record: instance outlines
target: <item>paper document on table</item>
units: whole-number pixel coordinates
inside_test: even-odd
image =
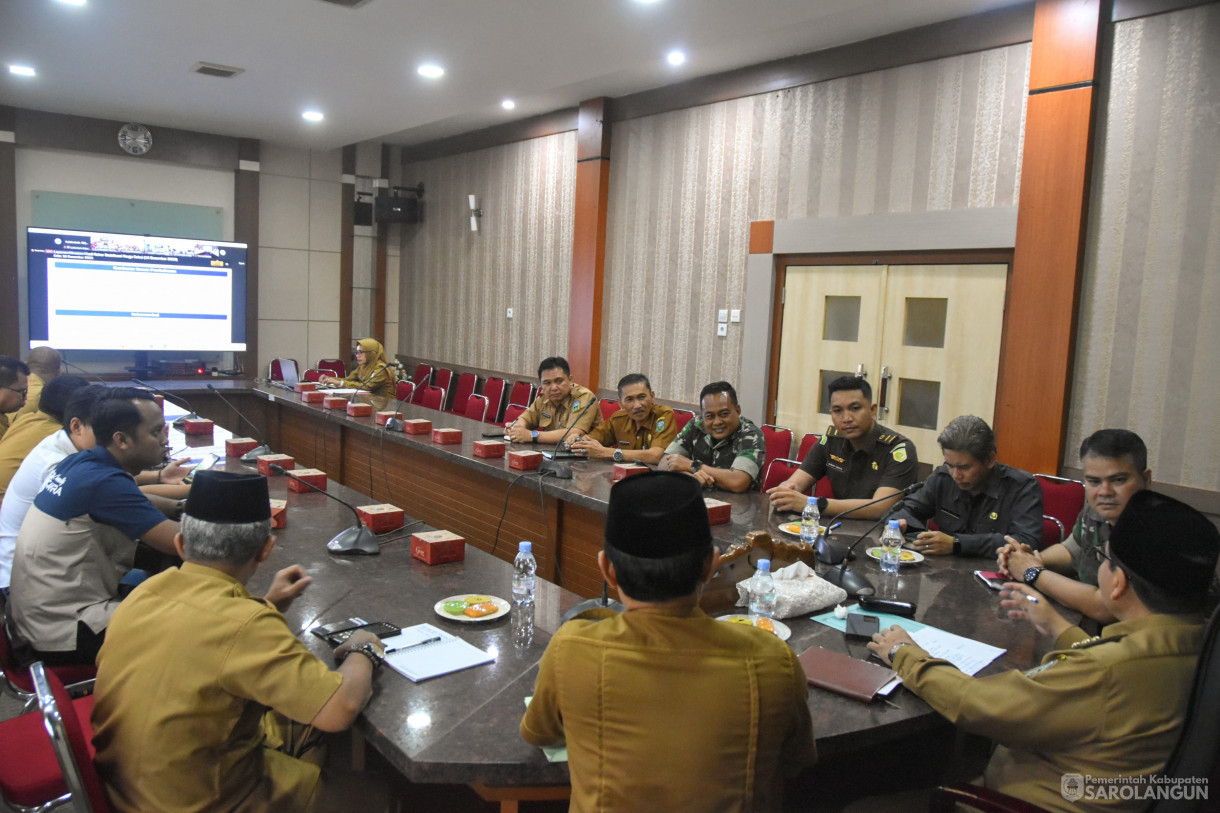
[[[568,762],[568,752],[566,744],[555,746],[540,746],[548,762]],[[524,703],[528,707],[534,696],[527,696]]]
[[[361,394],[368,394],[367,390],[351,388],[334,388],[332,389],[326,389],[322,390],[328,395],[341,396],[350,396],[358,393]]]
[[[383,639],[387,665],[414,682],[466,669],[475,666],[493,662],[496,656],[472,645],[462,639],[429,624],[423,623],[406,628],[398,635]]]
[[[911,634],[914,641],[934,657],[949,661],[965,674],[974,675],[980,671],[1005,652],[1004,649],[989,645],[933,627],[925,627]]]

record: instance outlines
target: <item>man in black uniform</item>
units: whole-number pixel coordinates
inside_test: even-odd
[[[1041,490],[1033,476],[1024,471],[996,462],[997,450],[994,433],[986,422],[976,416],[966,415],[952,420],[937,438],[946,462],[936,469],[920,489],[906,498],[903,505],[894,515],[905,527],[914,526],[922,531],[912,545],[924,554],[945,555],[993,556],[1007,543],[1040,546],[1043,506]],[[937,530],[926,529],[931,519],[936,521]]]
[[[823,476],[829,477],[834,499],[819,498],[819,510],[823,516],[839,514],[890,495],[898,495],[903,488],[917,481],[917,456],[915,446],[910,440],[876,422],[877,405],[871,402],[872,389],[865,379],[852,376],[842,376],[829,383],[830,413],[834,424],[809,452],[798,470],[787,480],[767,492],[776,509],[801,512],[807,502],[806,491]],[[860,519],[876,519],[894,504],[891,499],[858,511],[854,516]]]

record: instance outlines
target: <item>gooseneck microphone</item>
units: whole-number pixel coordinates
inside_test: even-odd
[[[173,421],[172,424],[175,428],[181,429],[187,420],[193,420],[200,419],[200,417],[187,400],[180,396],[175,396],[164,390],[153,386],[147,382],[142,380],[133,378],[132,382],[162,396],[173,403],[188,410],[188,414],[181,416]]]
[[[270,454],[271,450],[259,428],[239,411],[232,402],[223,396],[219,390],[209,382],[206,387],[218,397],[243,421],[250,426],[254,433],[259,445],[240,457],[241,462],[248,463],[256,463],[259,456]]]
[[[282,474],[341,504],[351,510],[355,518],[355,524],[336,535],[327,544],[327,550],[332,553],[342,555],[379,555],[380,547],[373,533],[361,522],[357,509],[349,503],[331,494],[327,491],[297,476],[277,464],[271,464],[269,469],[278,474]]]
[[[823,578],[830,583],[840,587],[853,597],[875,595],[875,588],[867,578],[847,569],[848,559],[860,542],[889,519],[903,503],[903,499],[923,486],[922,482],[907,486],[901,491],[902,496],[887,509],[878,520],[874,523],[849,546],[839,562],[837,567],[823,574]]]
[[[895,511],[905,497],[913,493],[923,486],[923,482],[909,484],[896,494],[892,494],[868,502],[842,512],[826,520],[827,528],[837,520],[878,503],[897,498],[894,503],[882,517],[887,517]],[[816,545],[818,560],[825,564],[835,565],[846,559],[856,544],[846,547],[821,535]]]
[[[571,422],[550,454],[550,458],[541,462],[538,468],[539,473],[544,476],[549,475],[561,479],[573,479],[573,474],[571,468],[565,464],[557,462],[558,459],[572,459],[584,456],[570,453],[565,454],[558,451],[560,447],[575,426],[580,415],[596,402],[596,397],[582,408],[572,415]]]

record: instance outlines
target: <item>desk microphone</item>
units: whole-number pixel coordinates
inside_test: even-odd
[[[330,553],[345,555],[353,554],[376,555],[380,554],[380,547],[373,533],[361,523],[358,512],[354,506],[307,481],[298,477],[277,464],[271,464],[270,469],[275,473],[280,474],[301,483],[348,508],[356,518],[356,523],[338,534],[327,543],[327,549]]]
[[[887,521],[903,503],[903,498],[900,498],[872,525],[849,546],[839,564],[838,568],[829,571],[822,577],[827,581],[844,589],[852,597],[875,595],[875,588],[867,578],[846,569],[848,559],[857,545],[871,533]],[[924,483],[915,483],[903,489],[903,497],[919,489]]]
[[[405,402],[405,398],[397,398],[395,402],[394,413],[385,423],[383,429],[385,431],[391,431],[404,432],[404,424],[399,411]],[[412,383],[412,388],[410,396],[413,397],[416,386]]]
[[[181,429],[187,420],[195,420],[201,418],[192,408],[188,401],[180,396],[175,396],[142,380],[133,378],[132,382],[153,392],[161,395],[168,400],[188,410],[188,414],[181,416],[173,421],[172,424],[175,428]]]
[[[256,463],[259,456],[270,454],[271,450],[260,430],[247,418],[210,383],[206,387],[218,397],[242,420],[252,428],[259,445],[244,454],[240,458],[241,462],[248,463]]]
[[[572,607],[561,616],[561,625],[590,610],[599,609],[607,609],[611,611],[621,613],[625,611],[625,606],[618,601],[609,599],[608,592],[608,585],[603,579],[603,588],[601,597],[582,601]]]
[[[818,560],[824,564],[836,565],[848,557],[855,544],[845,548],[842,544],[828,539],[825,535],[820,535],[816,547]],[[886,518],[893,513],[906,496],[913,493],[923,486],[923,482],[909,484],[896,494],[892,494],[876,499],[840,513],[826,520],[827,527],[831,526],[836,520],[881,502],[899,497],[885,514]]]
[[[557,462],[557,459],[573,459],[583,456],[570,453],[564,454],[559,452],[559,448],[576,425],[578,417],[592,405],[597,402],[595,397],[572,416],[572,421],[550,454],[550,459],[543,460],[538,467],[539,474],[543,476],[549,475],[561,479],[573,479],[573,474],[571,468],[565,464]],[[563,458],[559,457],[563,454]]]

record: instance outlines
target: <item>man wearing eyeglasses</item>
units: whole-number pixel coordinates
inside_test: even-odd
[[[0,356],[0,439],[6,433],[10,424],[10,413],[15,413],[25,404],[28,390],[29,367],[18,359],[6,356]]]
[[[1067,539],[1040,552],[1025,544],[1009,543],[998,551],[998,561],[1001,571],[1034,587],[1064,605],[1077,610],[1102,623],[1110,623],[1115,619],[1100,596],[1098,585],[1098,569],[1111,529],[1134,494],[1151,486],[1151,473],[1147,466],[1147,447],[1136,433],[1122,429],[1102,429],[1085,439],[1080,448],[1086,503]]]

